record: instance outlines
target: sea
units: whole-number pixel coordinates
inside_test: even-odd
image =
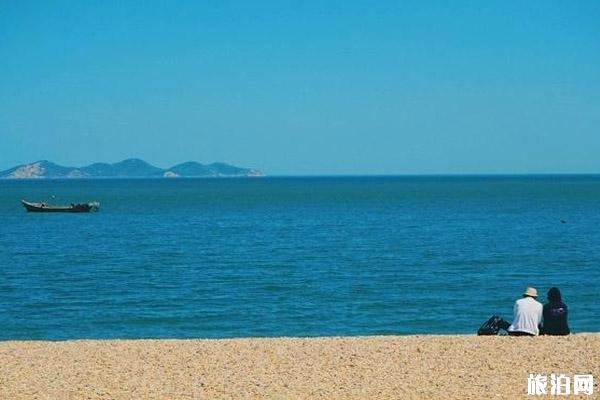
[[[290,177],[203,179],[0,180],[0,340],[26,339],[201,338],[439,334],[472,334],[494,313],[511,321],[513,305],[527,286],[537,287],[542,302],[551,286],[559,287],[569,308],[569,323],[574,332],[600,331],[600,176],[536,176]],[[20,204],[21,199],[61,204],[99,200],[100,212],[87,214],[28,214]]]

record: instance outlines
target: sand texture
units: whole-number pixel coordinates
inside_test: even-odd
[[[527,396],[527,378],[529,373],[593,374],[595,379],[594,395],[576,398],[598,398],[600,374],[600,334],[579,334],[568,337],[539,337],[533,338],[454,336],[395,336],[354,338],[195,340],[136,340],[51,342],[39,341],[0,341],[0,399],[259,399],[426,399],[543,398]]]

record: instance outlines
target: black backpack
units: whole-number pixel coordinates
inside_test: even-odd
[[[488,319],[485,323],[481,325],[477,332],[477,335],[498,335],[500,330],[500,329],[507,330],[510,324],[498,316],[494,315]]]

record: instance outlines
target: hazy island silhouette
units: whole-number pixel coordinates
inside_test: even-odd
[[[4,171],[0,172],[0,179],[28,179],[51,178],[181,178],[204,177],[257,177],[264,176],[263,172],[256,169],[239,167],[219,162],[208,164],[203,164],[193,161],[186,162],[164,169],[154,166],[140,159],[130,158],[113,164],[105,163],[95,163],[82,167],[65,167],[45,160],[19,165]]]

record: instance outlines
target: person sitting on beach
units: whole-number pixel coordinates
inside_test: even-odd
[[[516,301],[514,305],[514,316],[512,324],[507,329],[509,335],[518,336],[535,336],[539,334],[539,326],[542,320],[543,308],[542,304],[537,301],[537,290],[532,287],[528,287],[525,291],[522,298]]]
[[[547,335],[569,335],[570,331],[567,320],[568,314],[568,309],[566,304],[562,302],[560,290],[556,287],[551,287],[547,294],[548,303],[543,306],[543,321],[542,334]]]

